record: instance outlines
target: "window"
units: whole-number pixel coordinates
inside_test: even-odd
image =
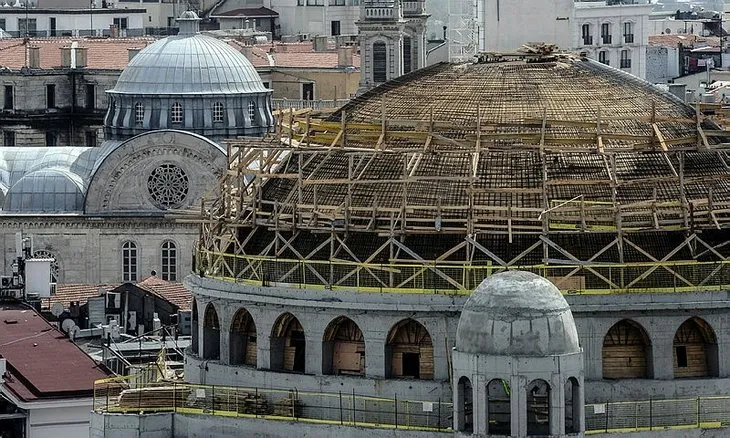
[[[51,132],[46,132],[46,146],[53,147],[53,146],[57,146],[57,136],[55,133]]]
[[[249,121],[253,124],[255,123],[256,117],[256,106],[255,102],[251,101],[250,101],[248,105],[248,111]]]
[[[124,30],[128,29],[128,19],[126,18],[114,18],[113,21],[114,25],[118,28],[116,29]]]
[[[166,241],[162,244],[161,253],[162,280],[169,281],[176,281],[177,275],[177,266],[176,264],[177,260],[176,245],[170,241]]]
[[[15,133],[12,131],[4,131],[3,136],[4,141],[3,142],[4,146],[12,147],[16,145],[15,138]]]
[[[329,5],[332,6],[345,6],[345,0],[329,0]]]
[[[411,49],[412,41],[410,37],[404,37],[403,42],[403,70],[404,74],[410,73],[412,70],[412,51]]]
[[[171,110],[171,119],[172,123],[182,123],[183,121],[183,108],[181,104],[176,102],[172,105]]]
[[[676,355],[677,361],[677,367],[680,368],[686,368],[688,365],[687,349],[686,346],[675,346]]]
[[[122,245],[122,254],[123,282],[137,282],[137,248],[135,243],[128,241]]]
[[[36,24],[36,19],[30,19],[18,18],[18,30],[19,36],[35,36],[37,27]]]
[[[325,0],[306,0],[306,4],[309,6],[323,6]]]
[[[591,32],[591,28],[590,24],[583,24],[581,27],[581,38],[582,36],[583,45],[591,45],[593,44]]]
[[[47,84],[46,86],[47,108],[55,108],[56,106],[56,101],[55,84]]]
[[[601,51],[600,53],[599,51],[598,58],[599,62],[606,65],[610,65],[610,62],[608,58],[608,52],[606,51]]]
[[[270,87],[270,82],[266,81],[264,81],[263,84],[264,88],[269,89]]]
[[[135,123],[137,124],[141,124],[144,122],[144,118],[145,112],[144,106],[145,105],[140,102],[136,102],[138,103],[135,103]]]
[[[605,44],[611,44],[612,40],[611,30],[610,27],[610,23],[603,23],[601,26],[601,35],[602,43]]]
[[[11,85],[5,85],[4,88],[4,98],[3,109],[13,109],[14,107],[14,87]]]
[[[314,100],[314,83],[309,82],[311,83],[302,83],[302,100]]]
[[[49,20],[49,35],[52,36],[57,36],[56,27],[56,17],[50,17]]]
[[[219,102],[215,102],[213,105],[213,122],[223,122],[224,120],[224,107],[223,103]]]
[[[88,109],[94,109],[95,107],[95,85],[93,84],[86,84],[85,91],[86,91],[85,96],[85,107]]]
[[[96,147],[97,145],[97,135],[95,131],[87,131],[85,134],[86,146],[89,147]]]
[[[6,27],[6,19],[2,18],[0,18],[0,29],[4,30],[8,29]]]
[[[336,36],[341,35],[341,22],[339,21],[331,21],[331,34],[332,36]]]
[[[630,52],[627,50],[623,50],[621,51],[620,64],[620,68],[631,68],[631,63]]]
[[[629,22],[625,22],[627,23],[624,23],[624,42],[628,44],[633,43],[634,43],[633,23]]]
[[[381,42],[373,43],[373,81],[377,83],[387,82],[387,70],[386,47],[385,43]]]

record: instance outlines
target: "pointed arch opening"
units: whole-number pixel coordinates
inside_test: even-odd
[[[235,314],[230,327],[229,346],[229,363],[233,365],[241,365],[256,366],[257,362],[257,330],[251,314],[245,308],[241,308]]]
[[[431,336],[423,325],[412,319],[406,319],[395,325],[390,331],[387,338],[385,354],[386,364],[385,362],[386,377],[399,378],[433,379],[434,373],[433,346]]]
[[[604,338],[602,351],[603,373],[603,379],[620,379],[643,378],[651,377],[651,343],[648,335],[642,326],[632,320],[624,319],[613,325]]]
[[[575,434],[580,432],[581,405],[579,391],[579,383],[577,379],[572,377],[566,381],[564,390],[565,392],[565,434]]]
[[[191,321],[191,348],[196,357],[199,355],[199,351],[198,347],[199,343],[198,340],[199,336],[198,329],[199,325],[198,318],[198,312],[197,303],[195,299],[192,300]]]
[[[296,317],[290,313],[285,313],[278,318],[272,330],[270,351],[271,357],[271,369],[296,372],[305,373],[306,344],[304,330]]]
[[[493,435],[498,435],[511,436],[511,394],[509,382],[502,379],[493,379],[487,383],[487,401],[488,423],[488,434]]]
[[[323,374],[347,375],[352,375],[361,376],[365,375],[365,345],[362,331],[356,323],[347,317],[342,316],[337,318],[330,323],[325,331],[322,348],[323,354],[323,366],[322,370]]]
[[[471,381],[465,376],[461,376],[458,382],[457,405],[458,406],[456,427],[457,431],[469,433],[473,433],[473,393]]]
[[[711,326],[705,321],[698,317],[692,317],[684,322],[677,330],[674,337],[673,348],[674,378],[714,377],[718,376],[718,353],[716,336]]]
[[[203,358],[210,360],[220,360],[220,327],[218,315],[212,303],[209,303],[206,308],[204,316],[203,331]]]
[[[544,380],[538,379],[529,383],[526,388],[527,395],[526,399],[527,403],[527,436],[550,436],[550,385]]]

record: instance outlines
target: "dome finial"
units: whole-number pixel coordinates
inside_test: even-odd
[[[178,35],[193,35],[199,33],[199,25],[200,19],[196,13],[192,10],[188,10],[183,12],[177,20],[176,20],[179,26],[179,30]]]

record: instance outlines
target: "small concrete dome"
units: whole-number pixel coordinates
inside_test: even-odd
[[[480,284],[464,305],[459,321],[456,337],[456,350],[465,353],[505,356],[524,356],[537,357],[580,352],[577,331],[569,305],[556,286],[548,280],[532,273],[521,271],[508,271],[488,277]]]

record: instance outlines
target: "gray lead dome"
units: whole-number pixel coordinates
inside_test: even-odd
[[[457,351],[475,354],[484,354],[506,356],[542,356],[575,353],[580,351],[576,327],[568,304],[556,286],[543,277],[525,271],[509,271],[488,277],[477,288],[465,304],[460,317],[456,337],[456,347]]]

